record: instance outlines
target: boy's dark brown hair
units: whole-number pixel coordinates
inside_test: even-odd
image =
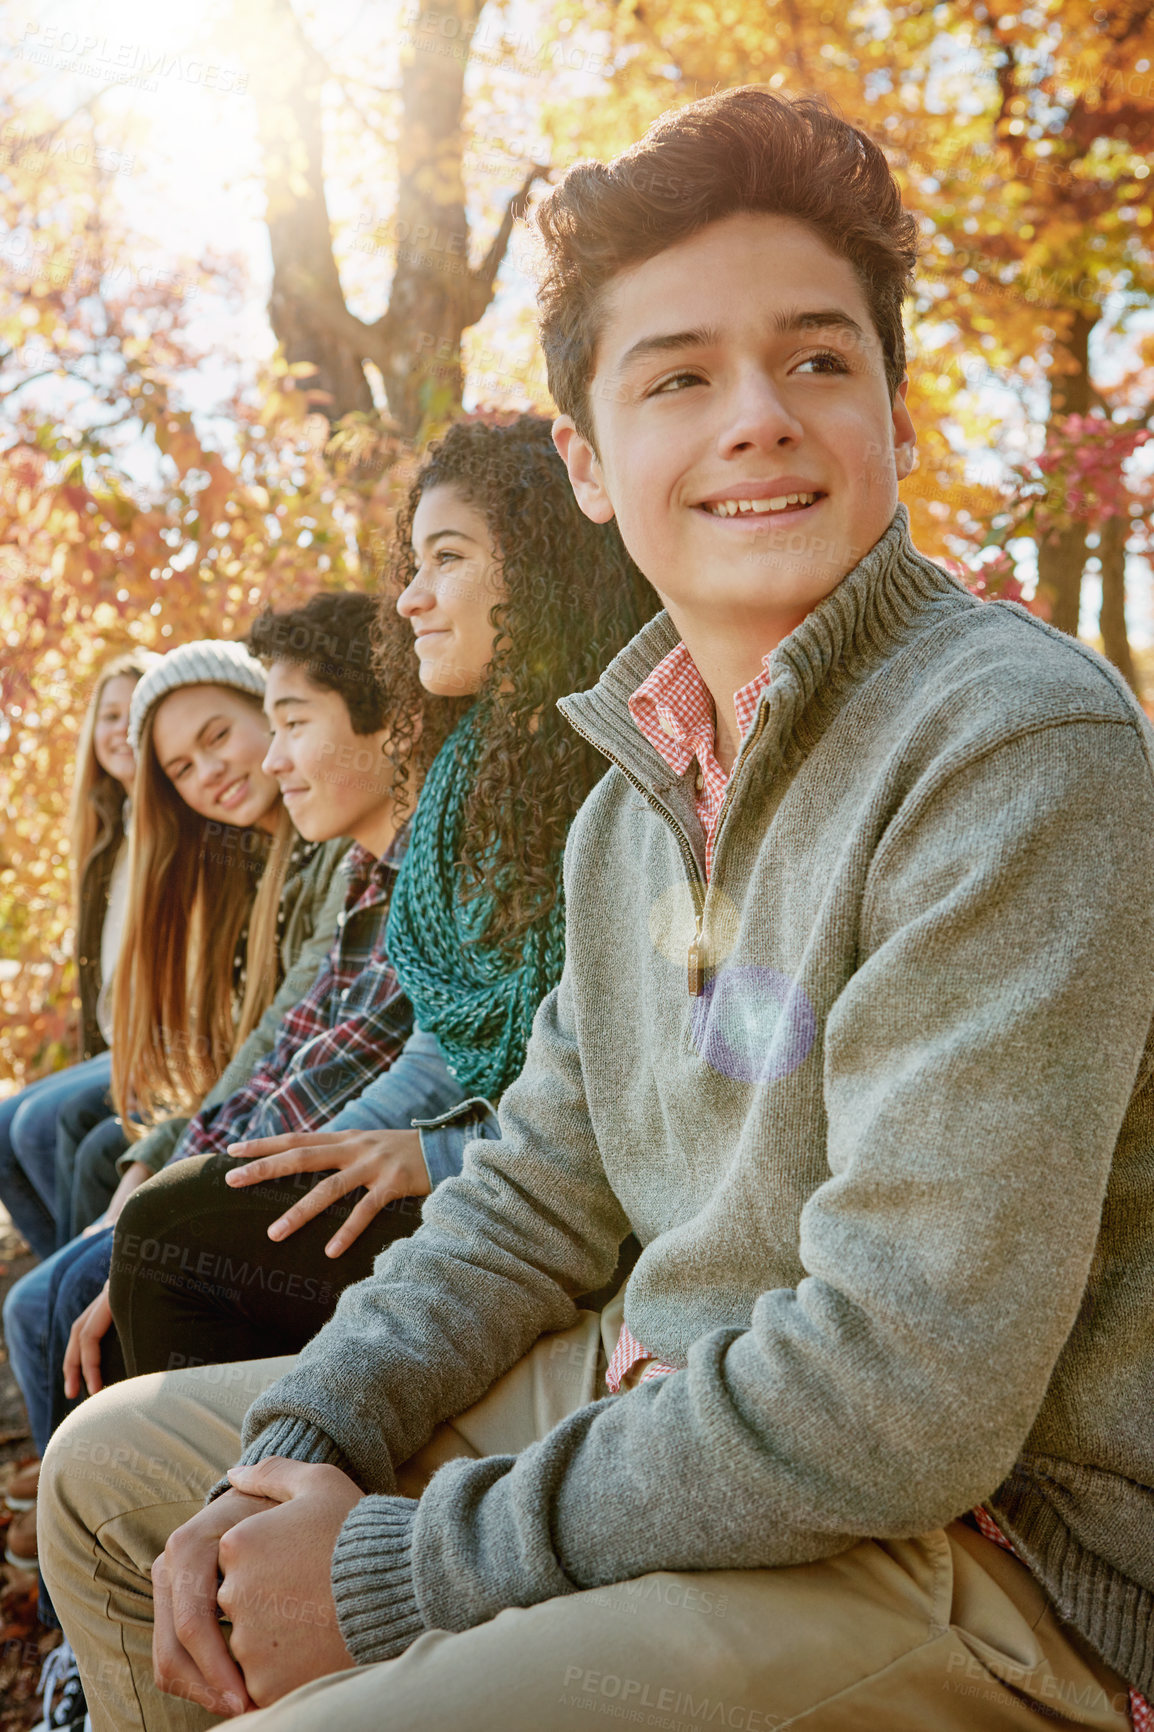
[[[277,612],[268,607],[251,626],[247,643],[252,653],[268,665],[280,659],[302,666],[316,685],[336,692],[345,700],[354,734],[363,735],[381,730],[387,706],[386,689],[373,665],[372,637],[377,611],[376,598],[354,591],[320,591],[299,608]]]
[[[901,206],[900,194],[881,148],[815,96],[784,99],[749,85],[703,99],[658,120],[641,141],[608,164],[587,162],[575,164],[535,212],[545,258],[538,294],[541,337],[552,395],[560,411],[571,416],[581,436],[594,445],[589,389],[603,317],[603,289],[616,275],[657,255],[719,219],[748,211],[791,218],[804,223],[855,269],[879,336],[892,399],[906,370],[902,304],[911,286],[917,247],[917,220]]]

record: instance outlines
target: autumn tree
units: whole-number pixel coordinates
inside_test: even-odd
[[[1005,365],[1040,360],[1048,384],[1047,451],[1054,458],[1068,451],[1067,476],[1076,482],[1077,430],[1091,426],[1092,411],[1109,419],[1113,404],[1094,380],[1093,351],[1109,297],[1145,305],[1154,286],[1154,33],[1152,0],[1102,7],[1085,2],[1039,5],[1007,11],[979,0],[951,8],[951,33],[977,64],[981,111],[956,129],[953,153],[911,153],[910,167],[934,192],[931,263],[957,329],[994,338]],[[1120,600],[1128,508],[1120,470],[1078,509],[1055,517],[1037,538],[1039,589],[1055,626],[1077,633],[1088,535],[1097,535],[1103,574],[1104,631],[1116,660],[1132,675]],[[1154,412],[1154,399],[1122,416],[1132,429],[1144,427]]]
[[[98,663],[132,642],[158,647],[203,633],[239,635],[263,602],[297,600],[321,583],[371,584],[412,446],[471,396],[548,403],[533,348],[528,291],[492,305],[518,208],[543,167],[622,149],[662,111],[719,87],[754,81],[782,91],[821,90],[883,140],[923,231],[923,274],[911,312],[912,394],[921,431],[921,467],[903,487],[919,546],[969,563],[978,594],[1019,594],[1024,540],[1036,546],[1042,605],[1072,628],[1088,554],[1102,569],[1102,644],[1128,677],[1134,676],[1125,629],[1126,563],[1150,559],[1150,481],[1139,451],[1154,401],[1154,350],[1125,340],[1130,308],[1150,291],[1153,81],[1147,59],[1151,0],[1110,7],[1042,0],[1012,11],[893,0],[731,0],[705,13],[691,0],[546,0],[517,14],[471,0],[436,0],[406,15],[381,11],[381,50],[355,59],[305,0],[217,0],[248,66],[273,270],[268,312],[280,355],[261,372],[230,356],[234,387],[214,418],[193,414],[185,389],[204,359],[192,308],[234,302],[249,292],[234,261],[201,257],[145,269],[150,247],[129,225],[120,191],[134,152],[100,91],[64,115],[30,102],[19,66],[0,72],[0,382],[8,416],[0,437],[0,629],[3,633],[0,886],[0,1073],[17,1078],[68,1053],[70,911],[63,823],[77,723]],[[489,359],[504,346],[520,354],[516,379]],[[1124,368],[1103,366],[1108,347],[1128,357]],[[350,186],[363,202],[350,222]]]
[[[488,306],[515,215],[506,197],[484,257],[471,264],[462,175],[464,73],[479,8],[433,9],[412,21],[396,93],[362,78],[355,97],[387,140],[391,102],[401,123],[395,142],[398,197],[388,236],[365,237],[393,266],[388,305],[376,321],[356,319],[345,304],[328,211],[321,123],[321,87],[351,92],[350,72],[326,65],[285,0],[256,0],[238,13],[252,71],[274,272],[269,314],[282,351],[262,378],[237,365],[234,397],[219,406],[212,435],[187,406],[182,388],[205,359],[192,336],[191,303],[245,292],[231,262],[194,259],[141,268],[151,249],[126,221],[117,180],[136,166],[99,92],[63,115],[30,98],[22,68],[10,65],[0,100],[0,386],[7,412],[0,443],[0,620],[3,629],[0,884],[0,1078],[68,1059],[72,1016],[69,864],[64,833],[77,728],[100,663],[132,643],[157,648],[200,635],[240,636],[261,605],[297,603],[320,583],[369,584],[380,564],[408,448],[401,434],[436,425],[461,404],[460,336]],[[391,413],[384,425],[374,411],[364,363],[378,367]],[[514,192],[531,178],[518,164]]]
[[[118,216],[111,190],[120,159],[99,137],[87,111],[63,121],[10,104],[0,115],[7,153],[0,176],[0,227],[9,240],[0,292],[0,387],[6,406],[0,461],[0,813],[0,1074],[22,1079],[34,1067],[72,1056],[71,890],[65,831],[77,730],[100,664],[132,644],[158,649],[198,636],[240,636],[261,605],[295,603],[324,583],[367,586],[391,524],[390,481],[362,481],[331,451],[328,421],[313,412],[303,382],[285,362],[224,406],[230,437],[227,451],[213,447],[182,400],[181,385],[202,357],[188,330],[196,291],[229,295],[237,287],[230,265],[171,261],[165,271],[141,265],[147,251]]]
[[[386,307],[373,319],[358,318],[348,307],[336,262],[325,182],[322,91],[333,70],[309,39],[288,0],[243,0],[233,19],[247,52],[259,120],[268,227],[274,263],[269,318],[288,362],[313,364],[318,400],[331,420],[373,410],[365,363],[378,369],[391,419],[403,437],[414,439],[424,426],[440,424],[460,407],[462,394],[461,336],[489,307],[516,216],[543,165],[529,165],[482,258],[472,265],[462,161],[466,142],[465,74],[483,0],[432,0],[403,21],[399,113],[395,128],[396,213],[373,231],[378,246],[392,251],[392,278]],[[379,130],[386,124],[393,92],[378,86],[358,94],[370,104],[366,124]]]
[[[1154,0],[1102,6],[1087,0],[1043,0],[1013,8],[972,0],[956,6],[852,0],[805,6],[797,0],[729,0],[718,29],[705,34],[693,0],[605,0],[597,10],[563,0],[556,28],[604,29],[615,47],[617,101],[605,104],[583,129],[596,129],[599,153],[618,148],[657,112],[718,87],[753,81],[791,92],[819,89],[851,117],[860,117],[886,145],[907,201],[924,223],[921,285],[911,316],[923,456],[920,471],[904,488],[920,543],[935,552],[980,549],[991,518],[1007,507],[1002,528],[1032,530],[1037,552],[1039,602],[1060,628],[1076,633],[1088,539],[1095,541],[1103,575],[1103,642],[1125,673],[1133,676],[1121,595],[1136,494],[1120,467],[1108,485],[1096,459],[1112,436],[1095,428],[1098,418],[1121,420],[1123,434],[1148,426],[1154,401],[1121,403],[1094,381],[1094,341],[1107,333],[1106,306],[1147,305],[1154,278],[1151,219],[1154,209]],[[998,471],[971,454],[1002,442],[994,414],[977,406],[989,382],[1026,403],[1041,391],[1045,398],[1044,445],[1022,459],[1005,443]],[[1050,494],[1077,478],[1078,442],[1069,435],[1084,426],[1088,434],[1087,462],[1104,484],[1075,510],[1017,515],[1014,496],[1030,482],[1030,462],[1046,454],[1067,466],[1051,473]],[[1135,447],[1124,438],[1113,447],[1122,455]]]

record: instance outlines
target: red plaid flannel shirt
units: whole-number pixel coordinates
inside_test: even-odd
[[[246,1083],[219,1106],[199,1113],[187,1127],[171,1160],[224,1151],[230,1142],[297,1131],[319,1131],[397,1057],[412,1029],[412,1010],[384,953],[384,938],[392,890],[407,843],[407,828],[380,860],[355,843],[340,865],[350,879],[345,904],[330,953],[307,994],[285,1014],[272,1051],[256,1068]]]
[[[706,879],[711,876],[717,821],[729,778],[714,756],[715,734],[713,700],[683,642],[663,659],[629,699],[630,712],[639,730],[674,772],[681,777],[696,757],[695,806],[706,837]],[[634,1367],[648,1360],[639,1383],[672,1373],[674,1369],[657,1361],[623,1324],[606,1376],[607,1388],[615,1394]],[[760,696],[769,681],[768,656],[761,675],[735,693],[734,702],[739,731],[743,740],[756,713]],[[1154,1710],[1136,1690],[1129,1690],[1130,1712],[1134,1732],[1154,1732]],[[972,1513],[982,1535],[1013,1553],[1014,1549],[987,1512],[979,1506]]]

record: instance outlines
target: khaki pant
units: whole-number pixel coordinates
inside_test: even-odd
[[[1128,1725],[1126,1687],[1054,1615],[1025,1566],[962,1523],[903,1541],[866,1541],[825,1562],[792,1568],[655,1574],[516,1610],[462,1634],[428,1632],[397,1660],[334,1674],[230,1724],[242,1732],[591,1732],[600,1724],[694,1732],[720,1727],[759,1732],[798,1725],[811,1732],[1032,1732],[1045,1722],[1123,1732]],[[239,1427],[248,1404],[292,1362],[276,1360],[153,1375],[119,1385],[78,1408],[53,1439],[40,1482],[40,1555],[56,1608],[80,1660],[95,1732],[195,1732],[216,1722],[202,1710],[158,1692],[152,1680],[150,1564],[172,1530],[199,1510],[206,1492],[239,1453]],[[597,1393],[621,1315],[616,1306],[562,1334],[544,1337],[476,1406],[439,1431],[400,1473],[401,1490],[416,1496],[438,1464],[454,1456],[517,1452]]]

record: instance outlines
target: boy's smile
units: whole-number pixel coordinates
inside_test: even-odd
[[[728,662],[738,641],[751,677],[765,654],[832,590],[886,530],[896,508],[898,479],[912,469],[915,437],[901,390],[891,405],[879,338],[855,270],[802,222],[747,212],[718,221],[616,278],[604,292],[603,322],[590,394],[595,453],[563,415],[555,432],[583,509],[598,522],[616,517],[626,545],[665,603],[694,655],[709,660],[711,642]]]
[[[394,771],[383,753],[384,731],[357,735],[353,728],[347,703],[341,693],[317,684],[301,664],[282,659],[273,661],[267,671],[265,706],[272,733],[263,768],[279,781],[284,802],[299,833],[311,841],[321,841],[343,835],[351,836],[378,857],[383,854],[396,829],[390,796]]]

